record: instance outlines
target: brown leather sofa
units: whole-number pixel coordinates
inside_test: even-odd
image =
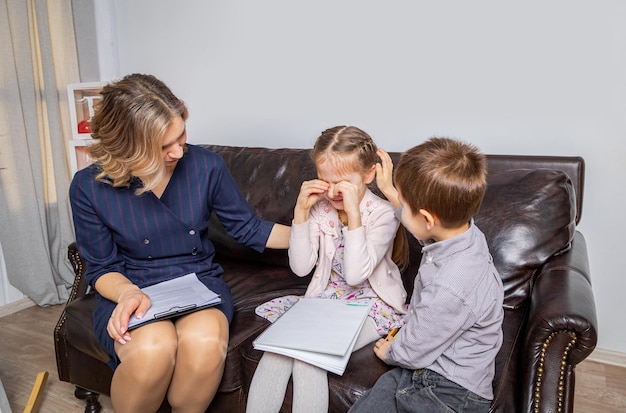
[[[584,181],[584,161],[578,157],[555,157],[488,155],[489,187],[476,223],[485,233],[505,287],[504,343],[497,358],[492,410],[499,412],[573,412],[575,367],[593,351],[597,340],[597,323],[585,239],[575,228],[581,217]],[[245,412],[247,388],[262,353],[251,348],[253,339],[268,326],[268,322],[254,314],[255,307],[271,298],[288,294],[303,294],[309,279],[294,276],[289,270],[286,251],[269,250],[260,254],[234,243],[215,220],[210,234],[218,250],[217,260],[223,267],[235,301],[236,313],[232,323],[225,372],[219,391],[208,411],[226,413]],[[307,150],[206,146],[222,155],[240,188],[257,214],[266,219],[286,224],[291,223],[293,207],[302,181],[316,176]],[[66,307],[54,331],[59,379],[77,385],[76,396],[87,400],[86,412],[99,412],[98,394],[109,394],[112,372],[105,363],[108,358],[99,347],[91,330],[91,311],[95,303],[93,294],[88,293],[83,274],[84,266],[74,244],[69,249],[69,258],[76,272],[76,280]],[[376,358],[370,345],[353,354],[342,377],[329,373],[330,412],[343,412],[389,368]],[[403,275],[407,291],[411,293],[417,266],[420,260],[420,247],[411,239],[411,263]],[[291,412],[291,389],[288,393],[282,411]],[[399,153],[392,153],[394,160],[398,160]],[[166,402],[161,411],[168,411]]]

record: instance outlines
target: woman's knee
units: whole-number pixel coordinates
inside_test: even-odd
[[[171,369],[175,363],[178,343],[176,334],[172,323],[166,321],[150,324],[139,328],[131,333],[131,341],[123,345],[116,343],[116,351],[120,359],[120,363],[132,364],[146,370],[150,370],[159,369],[164,370]]]
[[[178,356],[179,360],[183,356],[190,360],[195,359],[194,363],[199,363],[212,360],[219,363],[224,361],[227,353],[229,334],[229,328],[227,319],[219,310],[211,309],[195,313],[193,313],[177,322],[176,327],[178,342]]]

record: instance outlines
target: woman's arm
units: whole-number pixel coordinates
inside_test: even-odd
[[[79,173],[75,177],[70,188],[70,196],[77,243],[81,255],[87,264],[86,278],[99,294],[117,304],[107,325],[107,331],[112,338],[122,344],[130,339],[128,332],[128,322],[133,313],[138,317],[142,317],[150,306],[150,299],[124,275],[125,266],[117,252],[117,248],[110,230],[102,220],[97,210],[94,206],[99,204],[97,196],[110,188],[95,183],[86,175]]]
[[[110,208],[110,204],[104,201],[108,197],[104,194],[111,188],[107,185],[95,182],[91,176],[88,168],[77,173],[71,183],[69,194],[76,239],[76,244],[80,254],[86,265],[85,278],[93,288],[99,276],[109,273],[125,273],[125,264],[118,252],[109,223],[105,223],[102,216],[110,217],[120,215],[124,207],[130,206],[122,202],[114,203],[118,208],[114,211]]]
[[[130,318],[133,314],[138,318],[142,318],[151,305],[151,299],[127,278],[122,273],[112,272],[103,275],[96,280],[95,287],[99,294],[117,304],[107,324],[107,330],[110,336],[121,344],[124,344],[131,339],[128,330],[128,323]]]
[[[272,229],[268,239],[266,243],[266,248],[277,249],[287,249],[289,246],[289,240],[291,229],[291,227],[284,225],[275,223]]]
[[[208,151],[203,152],[207,156],[206,165],[201,167],[207,168],[207,187],[208,204],[228,234],[239,243],[247,246],[261,253],[265,248],[284,249],[289,246],[289,227],[259,218],[254,212],[246,199],[241,192],[221,157],[217,153]],[[188,178],[193,180],[193,175]]]

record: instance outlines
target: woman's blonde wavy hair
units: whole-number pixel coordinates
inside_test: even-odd
[[[184,102],[176,97],[164,83],[152,75],[138,74],[130,74],[118,81],[106,85],[101,92],[102,98],[96,102],[94,115],[90,123],[93,138],[99,141],[89,147],[89,154],[99,166],[100,170],[96,178],[100,181],[108,183],[115,187],[129,187],[133,178],[139,178],[144,185],[136,190],[137,195],[150,191],[161,181],[165,173],[165,166],[162,153],[162,139],[174,116],[181,116],[184,122],[188,116],[188,111]]]

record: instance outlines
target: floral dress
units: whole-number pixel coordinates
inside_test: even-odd
[[[343,274],[344,238],[340,227],[344,225],[340,223],[339,235],[335,240],[336,247],[330,279],[327,288],[316,297],[320,298],[344,300],[352,303],[367,304],[374,300],[369,316],[375,322],[377,331],[381,336],[386,335],[392,328],[401,327],[404,323],[402,314],[398,314],[393,308],[382,300],[375,292],[367,280],[356,286],[352,286],[347,283]],[[289,295],[273,299],[258,306],[255,310],[256,314],[272,322],[276,320],[302,297],[294,295]]]

